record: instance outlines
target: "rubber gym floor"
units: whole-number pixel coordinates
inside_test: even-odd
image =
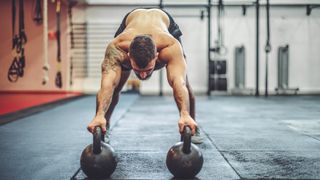
[[[197,119],[205,143],[198,145],[204,155],[204,166],[195,179],[320,179],[320,96],[270,96],[269,98],[244,96],[198,96],[197,101]],[[92,136],[86,129],[87,124],[92,120],[95,110],[95,96],[82,96],[33,113],[24,117],[17,116],[15,121],[0,126],[0,180],[27,179],[86,179],[84,174],[80,169],[80,155],[85,146],[92,143]],[[178,112],[172,97],[168,96],[163,97],[123,94],[112,118],[111,129],[111,144],[117,152],[118,166],[110,178],[115,179],[173,179],[165,164],[166,154],[169,148],[180,139],[177,126]]]

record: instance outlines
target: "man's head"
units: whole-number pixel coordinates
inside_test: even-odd
[[[156,61],[158,57],[158,55],[155,44],[150,35],[137,35],[132,41],[130,45],[129,52],[130,62],[134,72],[139,79],[144,80],[148,79],[151,75],[154,69]]]

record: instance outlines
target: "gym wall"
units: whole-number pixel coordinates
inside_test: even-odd
[[[126,13],[130,11],[135,7],[103,5],[76,6],[73,10],[73,23],[87,23],[87,76],[82,78],[73,78],[73,85],[69,87],[70,73],[70,61],[69,38],[67,30],[68,21],[66,4],[62,3],[61,23],[62,61],[63,89],[58,89],[54,84],[57,64],[56,59],[56,40],[49,40],[49,59],[50,65],[48,85],[42,85],[43,73],[43,27],[35,25],[32,20],[32,2],[25,1],[25,20],[28,42],[25,49],[26,59],[25,75],[15,83],[10,83],[7,79],[7,73],[13,58],[11,54],[11,1],[0,1],[0,16],[5,18],[0,19],[2,33],[0,35],[0,91],[17,91],[21,90],[34,91],[55,91],[76,90],[95,93],[100,88],[100,64],[103,58],[105,49]],[[269,56],[269,90],[272,94],[277,86],[277,48],[288,44],[290,48],[289,71],[289,87],[299,87],[299,94],[320,93],[320,62],[319,55],[320,39],[318,35],[320,28],[320,12],[317,8],[312,11],[311,16],[306,16],[306,6],[272,6],[270,11],[271,37],[272,50]],[[207,89],[208,63],[207,54],[207,18],[200,19],[201,8],[165,8],[174,18],[183,32],[182,40],[184,49],[187,56],[188,70],[188,77],[195,93],[205,93]],[[242,15],[241,6],[225,7],[224,34],[225,44],[228,49],[226,57],[227,63],[228,92],[232,92],[234,85],[234,47],[244,45],[246,50],[246,72],[245,76],[246,88],[255,89],[256,48],[255,43],[256,36],[255,23],[255,7],[248,5],[246,16]],[[266,35],[265,7],[261,5],[260,20],[260,72],[259,76],[260,92],[264,93],[265,67],[265,54],[264,50]],[[159,94],[159,70],[147,81],[143,81],[140,89],[142,94]],[[49,1],[49,31],[56,31],[56,24],[55,5]],[[212,8],[212,45],[217,37],[216,12],[216,7]],[[166,80],[166,73],[163,69],[163,78],[164,92],[170,94],[172,90]]]
[[[281,46],[289,45],[289,87],[299,87],[299,94],[303,93],[307,94],[312,93],[320,93],[320,72],[318,69],[320,66],[320,40],[318,33],[320,30],[320,11],[313,9],[311,16],[306,16],[306,6],[291,6],[287,7],[279,6],[271,6],[270,11],[270,27],[271,43],[272,49],[269,55],[269,91],[273,94],[277,86],[278,60],[278,48]],[[255,21],[255,7],[248,8],[246,16],[242,16],[241,8],[233,8],[227,7],[225,13],[226,17],[225,22],[225,42],[229,51],[227,56],[228,64],[228,86],[231,90],[234,86],[234,48],[243,44],[246,49],[246,80],[248,88],[255,88],[255,75],[256,47],[255,42],[256,38]],[[266,39],[266,13],[265,6],[261,6],[260,12],[260,69],[259,76],[260,92],[264,93],[265,83],[265,65],[266,55],[265,51]]]
[[[320,11],[315,8],[310,16],[306,15],[306,6],[272,6],[270,11],[271,37],[271,42],[272,50],[269,56],[269,89],[270,93],[274,93],[277,86],[277,50],[279,46],[284,46],[288,43],[290,47],[289,62],[289,87],[299,87],[299,93],[305,94],[312,93],[320,93],[320,61],[319,56],[320,40],[318,33],[320,30]],[[182,30],[183,34],[182,38],[183,46],[187,56],[188,70],[188,74],[191,85],[196,93],[205,93],[207,89],[207,75],[208,71],[207,46],[207,19],[200,20],[200,8],[164,8],[172,15]],[[242,9],[240,6],[234,7],[225,7],[224,34],[225,44],[228,49],[226,57],[227,63],[228,92],[231,92],[234,87],[234,50],[236,46],[244,45],[246,50],[246,88],[253,89],[255,88],[256,47],[255,42],[256,37],[255,10],[255,6],[247,7],[247,11],[245,16],[242,15]],[[103,6],[88,6],[86,9],[86,15],[85,20],[88,24],[93,23],[106,23],[119,25],[122,19],[126,13],[133,9],[132,7],[117,7],[105,5]],[[265,74],[265,54],[264,49],[266,41],[266,16],[265,6],[261,6],[260,11],[260,58],[259,89],[262,94],[264,92]],[[142,94],[158,94],[159,90],[159,72],[155,72],[151,79],[142,82],[141,90]],[[216,9],[212,8],[212,45],[217,36]],[[163,77],[164,87],[164,93],[171,93],[171,89],[166,81],[166,74],[164,69]],[[92,90],[99,88],[99,79],[90,85]],[[100,62],[103,58],[104,49],[98,54],[94,52]],[[88,64],[93,60],[90,56],[90,49],[89,47]],[[107,44],[109,40],[106,38],[105,43]],[[88,41],[90,47],[90,37]]]
[[[25,29],[28,41],[25,47],[26,66],[24,70],[24,76],[15,83],[9,82],[7,76],[8,71],[13,59],[11,52],[12,42],[12,22],[11,1],[0,1],[0,22],[1,26],[0,41],[0,91],[66,91],[68,88],[69,75],[68,48],[69,39],[67,29],[67,6],[66,1],[62,1],[61,6],[61,56],[62,62],[61,66],[62,76],[62,83],[63,81],[62,89],[57,88],[55,85],[55,80],[57,64],[57,44],[56,39],[48,40],[48,54],[50,67],[49,72],[49,81],[46,85],[42,85],[43,75],[44,77],[42,68],[44,63],[44,57],[43,52],[44,48],[43,41],[43,25],[37,26],[33,21],[34,1],[24,1],[25,23]],[[56,21],[55,4],[48,0],[48,31],[55,32],[56,30]],[[16,31],[18,31],[18,10],[19,6],[17,4],[16,27]]]

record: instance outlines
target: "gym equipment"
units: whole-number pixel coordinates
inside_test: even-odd
[[[41,25],[43,20],[42,13],[41,4],[41,0],[34,0],[36,1],[35,5],[36,3],[34,10],[33,21],[34,21],[36,25]]]
[[[211,74],[215,74],[222,75],[226,74],[226,61],[224,60],[216,60],[214,61],[210,61],[209,64],[210,68],[209,73]]]
[[[235,88],[240,89],[244,89],[245,87],[245,48],[242,44],[242,46],[238,47],[235,48]]]
[[[215,74],[215,62],[213,61],[209,61],[209,75],[214,74]]]
[[[224,7],[223,0],[219,0],[218,2],[217,11],[217,32],[218,36],[216,42],[215,40],[216,45],[215,47],[210,49],[212,51],[220,55],[226,55],[227,53],[227,48],[225,47],[224,40],[224,30],[223,32],[224,25],[223,21],[224,17]]]
[[[218,65],[212,65],[215,62],[211,60],[212,64],[210,64],[212,68],[211,70],[210,68],[210,72],[214,72],[216,74],[210,74],[209,79],[209,91],[227,91],[227,79],[225,75],[226,74],[217,74],[220,73],[226,73],[226,62],[224,61],[220,61],[219,63],[215,63]],[[218,62],[217,60],[216,62]]]
[[[306,15],[309,16],[310,16],[313,9],[318,8],[320,7],[319,5],[312,5],[308,4],[307,6],[306,4]]]
[[[166,163],[167,167],[172,174],[177,178],[191,178],[196,176],[200,171],[202,167],[203,163],[203,158],[202,154],[197,146],[191,143],[191,131],[190,127],[186,126],[184,130],[183,135],[181,139],[184,142],[179,142],[170,148],[167,154]]]
[[[246,68],[246,50],[244,46],[245,45],[243,45],[235,47],[234,54],[234,65],[235,63],[234,70],[234,79],[235,79],[234,83],[234,87],[232,90],[232,94],[254,94],[254,89],[253,89],[246,87],[246,72],[245,74]]]
[[[73,25],[72,10],[72,6],[73,6],[77,3],[73,3],[70,1],[68,1],[68,12],[67,10],[69,20],[70,34],[70,42],[71,46],[70,50],[73,51],[74,47],[74,42]],[[72,86],[73,84],[73,67],[74,65],[73,66],[74,61],[73,63],[73,59],[74,58],[70,57],[70,72],[69,76],[70,74],[69,85]],[[73,54],[73,53],[74,52],[70,53]]]
[[[12,48],[13,60],[8,71],[7,77],[10,82],[17,82],[17,81],[19,77],[23,77],[24,75],[25,62],[24,47],[27,42],[27,37],[25,32],[24,23],[24,2],[23,0],[19,0],[19,27],[17,35],[15,31],[16,13],[16,0],[12,0]]]
[[[255,96],[258,97],[259,95],[259,65],[260,59],[259,61],[259,56],[260,50],[259,52],[260,47],[260,43],[259,39],[260,33],[260,25],[259,27],[260,21],[260,5],[259,0],[256,0],[256,31],[256,79]]]
[[[61,45],[60,28],[60,23],[61,1],[59,0],[57,0],[56,5],[56,22],[57,30],[56,28],[57,44],[57,71],[55,80],[55,84],[58,88],[62,88],[62,82],[61,65]]]
[[[210,67],[211,61],[211,38],[212,40],[211,35],[211,0],[208,0],[208,4],[206,8],[207,10],[207,18],[208,16],[207,25],[207,44],[208,48],[207,53],[209,68],[208,75],[208,82],[207,95],[210,95],[211,91],[211,86],[210,88],[211,83],[210,82],[210,78],[212,73],[210,72],[211,66]]]
[[[299,88],[289,88],[289,46],[288,44],[284,46],[280,46],[278,49],[278,86],[275,90],[277,94],[285,94],[291,92],[295,93],[296,95],[298,90],[299,92]]]
[[[266,13],[267,30],[267,39],[265,47],[266,59],[265,81],[265,97],[268,97],[268,66],[269,54],[271,50],[270,37],[270,7],[269,0],[266,0],[267,4],[266,2],[266,11],[267,15]]]
[[[279,47],[278,52],[278,88],[283,89],[287,89],[289,85],[288,84],[288,80],[289,68],[288,70],[289,62],[289,45],[284,46],[286,47]]]
[[[50,67],[48,59],[48,0],[43,0],[43,47],[43,67],[42,65],[43,74],[42,85],[46,85],[48,83],[49,79],[49,71]]]
[[[96,127],[95,132],[93,135],[93,144],[88,145],[82,152],[80,162],[81,168],[86,175],[91,178],[105,178],[110,177],[110,176],[115,170],[117,165],[116,156],[113,148],[108,144],[104,143],[104,137],[101,131],[101,127]]]
[[[209,71],[208,90],[207,94],[210,95],[210,92],[215,90],[222,91],[226,91],[227,89],[227,79],[226,75],[227,69],[227,62],[225,58],[225,56],[227,53],[227,49],[224,44],[223,27],[224,7],[223,0],[219,0],[217,8],[217,34],[218,34],[216,42],[215,40],[215,45],[212,49],[210,46],[211,44],[209,41],[209,55],[208,53],[209,59]],[[208,16],[210,20],[210,8],[208,8]],[[211,55],[210,51],[214,53],[214,56],[211,60]],[[209,4],[211,4],[211,1],[209,1]],[[211,37],[210,35],[209,38]]]
[[[212,91],[226,91],[227,89],[227,81],[226,74],[227,70],[226,65],[226,60],[212,60],[210,61],[209,62],[209,90]]]
[[[226,91],[227,89],[227,78],[223,77],[211,77],[210,80],[210,89],[213,90],[222,91]]]

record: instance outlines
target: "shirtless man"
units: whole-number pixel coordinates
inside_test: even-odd
[[[192,139],[193,143],[202,143],[202,139],[197,128],[197,124],[195,121],[195,99],[188,81],[186,73],[186,62],[180,39],[182,34],[178,26],[167,12],[159,9],[135,9],[126,15],[121,24],[113,39],[107,47],[104,60],[102,63],[102,73],[101,88],[97,95],[97,100],[96,115],[86,128],[92,133],[96,126],[101,126],[103,133],[106,133],[111,115],[119,99],[119,94],[123,86],[127,80],[132,69],[140,80],[146,80],[152,75],[153,71],[166,67],[168,82],[172,88],[175,101],[179,110],[180,116],[178,123],[180,133],[182,133],[184,126],[190,126],[192,133]]]

